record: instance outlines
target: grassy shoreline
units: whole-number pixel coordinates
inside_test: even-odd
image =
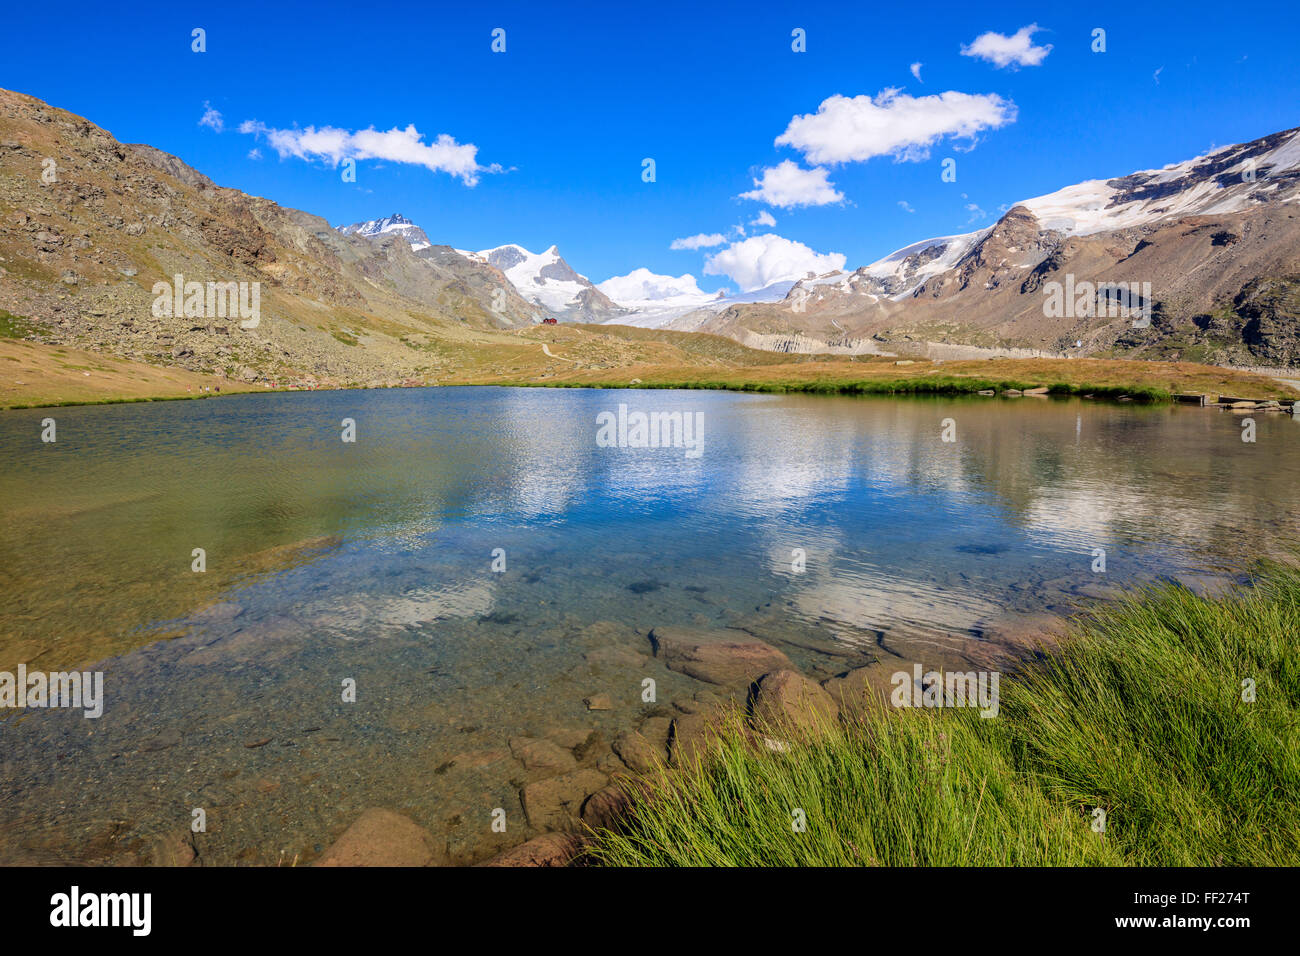
[[[934,378],[842,379],[813,379],[801,381],[767,381],[751,379],[629,379],[586,381],[560,380],[519,380],[448,382],[423,387],[471,387],[480,386],[620,390],[717,390],[751,393],[845,395],[966,396],[995,391],[1002,398],[1007,391],[1046,388],[1048,397],[1079,397],[1104,401],[1126,401],[1154,405],[1173,403],[1176,392],[1166,388],[1141,384],[1043,382],[1039,380],[966,376],[947,376]],[[15,410],[204,399],[243,394],[270,394],[304,389],[228,387],[225,392],[171,393],[88,397],[83,399],[52,399],[2,405],[0,410]],[[1264,399],[1282,396],[1284,401],[1290,400],[1283,390],[1273,388],[1255,389],[1254,397]],[[329,391],[405,386],[321,386],[314,390]]]
[[[601,830],[585,853],[588,863],[623,866],[720,865],[977,865],[1292,866],[1300,864],[1300,591],[1300,568],[1263,563],[1248,587],[1211,599],[1172,585],[1149,588],[1074,620],[1070,636],[1040,662],[1002,680],[1000,716],[982,720],[973,709],[894,709],[881,700],[842,722],[784,736],[789,750],[775,753],[761,745],[740,714],[731,716],[714,750],[702,760],[646,777],[629,787],[632,809],[614,830]],[[806,830],[796,833],[791,816],[797,808],[806,815]],[[1244,700],[1247,679],[1253,680],[1254,700]]]
[[[1006,380],[952,379],[943,381],[923,380],[792,383],[734,382],[595,383],[538,382],[490,383],[499,387],[514,387],[619,390],[716,390],[752,393],[841,395],[958,396],[976,395],[983,391],[995,391],[1000,395],[1008,389],[1024,390],[1039,387],[1034,384]],[[265,388],[257,390],[233,390],[223,393],[112,397],[76,400],[56,400],[0,406],[0,410],[14,410],[124,404],[206,399],[243,394],[269,394],[302,389]],[[1054,384],[1046,392],[1051,397],[1082,397],[1107,401],[1129,400],[1143,404],[1168,404],[1174,401],[1173,393],[1159,388]],[[484,387],[470,384],[447,384],[433,387]],[[315,389],[321,391],[350,390],[341,386]]]
[[[413,380],[432,386],[489,385],[496,386],[621,389],[691,389],[748,392],[859,395],[965,395],[988,391],[1047,389],[1051,395],[1164,404],[1180,393],[1241,396],[1256,399],[1294,400],[1300,393],[1275,378],[1257,372],[1188,363],[1118,359],[997,359],[936,361],[885,356],[833,356],[761,352],[715,336],[686,333],[659,333],[658,338],[643,330],[613,327],[551,326],[525,330],[493,342],[446,352],[439,370]],[[173,368],[148,365],[95,352],[10,339],[0,341],[0,408],[50,407],[289,390]],[[400,387],[396,380],[323,379],[315,385],[320,389]]]
[[[1111,400],[1129,399],[1146,404],[1172,403],[1175,394],[1166,389],[1148,386],[1097,385],[1058,382],[1046,385],[1031,381],[969,377],[913,378],[878,380],[809,381],[805,382],[717,381],[660,381],[631,384],[572,383],[520,383],[525,387],[586,388],[609,389],[724,390],[741,392],[858,395],[974,395],[984,391],[1004,392],[1012,389],[1022,391],[1046,386],[1048,395],[1059,397],[1077,396]]]

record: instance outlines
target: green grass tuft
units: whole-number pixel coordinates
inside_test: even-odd
[[[856,719],[792,741],[784,754],[758,746],[740,716],[733,714],[718,750],[699,762],[652,777],[617,831],[602,831],[588,853],[592,861],[609,865],[975,865],[1294,866],[1300,864],[1300,569],[1273,564],[1261,566],[1252,586],[1218,598],[1200,597],[1174,584],[1152,588],[1078,618],[1059,650],[1002,681],[1000,715],[984,720],[972,709],[893,710],[883,700]],[[1106,813],[1104,834],[1091,829],[1097,807]],[[1243,680],[1254,681],[1255,701],[1243,701]],[[805,833],[792,826],[796,808],[807,816]]]

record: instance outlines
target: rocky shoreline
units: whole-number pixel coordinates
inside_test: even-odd
[[[606,743],[598,732],[552,730],[540,736],[520,736],[509,739],[509,753],[527,769],[554,773],[521,786],[520,798],[530,831],[544,831],[474,864],[495,867],[547,867],[579,864],[595,831],[615,827],[638,792],[648,792],[654,780],[703,757],[725,729],[739,721],[744,733],[760,746],[777,752],[789,746],[777,733],[803,737],[861,711],[874,698],[888,698],[891,674],[901,665],[878,660],[818,681],[802,672],[781,649],[739,628],[701,629],[653,628],[646,637],[652,655],[671,670],[689,677],[701,685],[693,697],[650,708],[633,726]],[[314,864],[320,866],[432,866],[454,864],[435,835],[398,811],[377,807],[365,810]],[[1007,663],[1022,658],[1051,633],[1051,624],[1039,621],[1023,627],[993,654]],[[625,658],[637,653],[630,648],[609,647],[590,652],[587,657],[615,654]],[[477,759],[473,753],[452,757],[451,764]],[[604,701],[588,699],[588,709],[599,709]]]

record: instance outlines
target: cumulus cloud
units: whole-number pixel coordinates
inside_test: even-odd
[[[826,205],[842,201],[844,197],[828,180],[828,171],[822,168],[804,169],[791,160],[785,160],[777,166],[766,168],[760,179],[754,179],[755,190],[740,194],[739,198],[755,200],[780,208]]]
[[[656,274],[643,267],[634,270],[626,276],[616,276],[597,284],[597,288],[615,302],[641,308],[647,308],[702,303],[714,297],[700,289],[694,276],[688,273],[678,277]]]
[[[205,101],[204,106],[204,112],[197,125],[208,127],[219,133],[223,131],[224,127],[224,122],[222,114],[217,110],[211,107],[209,102]]]
[[[432,171],[447,173],[460,179],[468,186],[476,185],[481,173],[501,172],[500,165],[482,166],[477,161],[477,145],[459,143],[447,133],[426,144],[414,124],[382,132],[374,128],[352,131],[333,127],[280,129],[269,127],[255,119],[240,124],[240,132],[264,139],[283,158],[292,157],[305,160],[325,160],[336,166],[346,159],[362,160],[375,159],[422,166]]]
[[[915,209],[905,200],[899,200],[897,204],[901,208],[906,212],[910,213],[914,213]]]
[[[820,254],[802,243],[771,234],[752,237],[733,244],[706,259],[703,271],[707,275],[727,276],[746,292],[761,289],[775,282],[795,280],[805,277],[809,273],[820,274],[843,269],[847,256],[837,253]]]
[[[786,131],[774,142],[800,150],[810,163],[833,164],[861,161],[890,154],[897,161],[922,161],[929,157],[930,148],[946,137],[973,140],[979,132],[1013,123],[1018,112],[1014,103],[995,94],[966,94],[955,90],[916,98],[892,88],[881,91],[876,97],[834,95],[821,103],[816,113],[793,117]]]
[[[1040,29],[1035,23],[1021,28],[1013,35],[1004,35],[991,31],[981,34],[971,44],[960,47],[962,55],[987,60],[999,68],[1040,65],[1052,49],[1052,45],[1035,46],[1031,36]]]
[[[766,210],[762,210],[754,219],[749,222],[750,226],[763,227],[771,228],[776,226],[776,221],[772,215]]]
[[[910,71],[914,77],[919,82],[923,82],[921,76],[921,70],[923,63],[918,61],[911,64]]]
[[[696,250],[721,245],[727,241],[723,234],[705,234],[701,233],[690,237],[674,239],[670,245],[670,250]]]

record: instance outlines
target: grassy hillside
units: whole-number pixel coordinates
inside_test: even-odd
[[[16,339],[0,338],[0,408],[153,400],[198,397],[218,391],[223,394],[250,390],[250,386],[220,377],[176,369],[161,368],[100,353],[56,346],[47,346]]]

